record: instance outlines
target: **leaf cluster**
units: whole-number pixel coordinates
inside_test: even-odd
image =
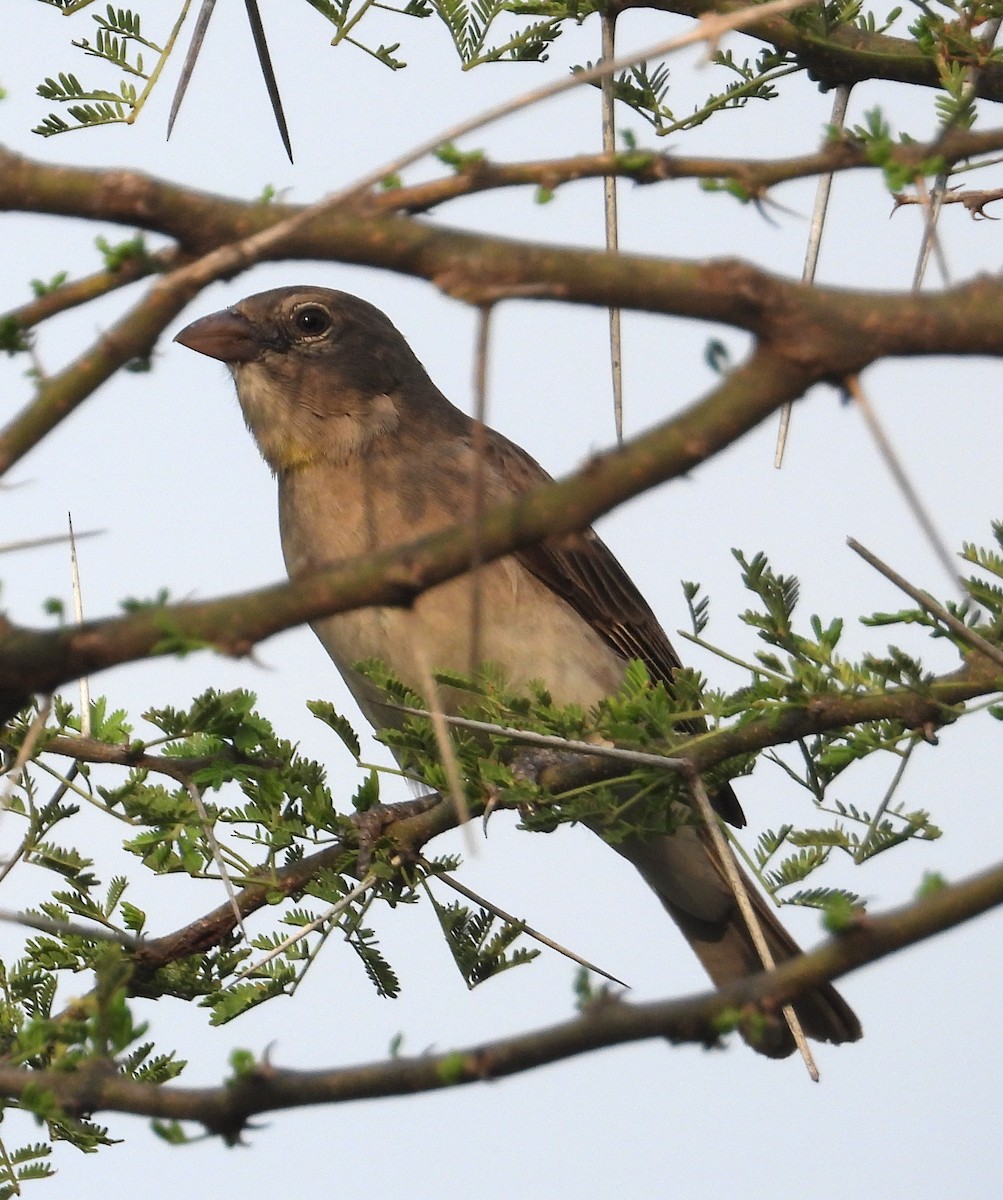
[[[712,64],[723,69],[730,77],[723,87],[712,92],[687,113],[679,113],[671,104],[671,74],[667,64],[638,63],[614,78],[614,97],[648,123],[660,137],[699,127],[717,113],[744,108],[751,100],[771,100],[777,95],[776,81],[802,70],[793,55],[766,47],[755,59],[736,59],[731,51],[717,51],[710,60]],[[578,71],[591,68],[594,64],[587,62],[584,67],[572,68]]]
[[[437,681],[466,715],[497,725],[497,731],[452,730],[451,741],[472,811],[478,812],[489,796],[492,805],[519,809],[524,828],[545,832],[567,822],[583,822],[612,840],[670,831],[693,818],[685,781],[674,771],[616,763],[601,780],[555,792],[539,786],[533,747],[522,747],[505,732],[510,729],[679,757],[696,751],[716,764],[705,773],[711,794],[731,778],[752,769],[752,754],[713,759],[715,736],[728,731],[773,728],[790,715],[808,712],[821,699],[882,697],[892,688],[928,698],[934,678],[917,657],[894,645],[855,661],[840,653],[844,622],[811,616],[805,629],[799,628],[797,579],[774,571],[764,554],[749,558],[736,551],[744,583],[757,601],[741,615],[762,644],[748,663],[749,682],[730,694],[708,690],[698,672],[678,670],[671,689],[651,681],[641,663],[631,663],[620,690],[588,712],[576,706],[556,706],[544,683],[532,683],[524,694],[513,694],[497,670],[487,669],[475,677],[439,674]],[[766,887],[788,902],[816,907],[860,898],[845,889],[800,888],[838,849],[858,864],[905,842],[935,840],[941,833],[928,813],[894,797],[906,765],[925,737],[904,720],[882,719],[848,725],[799,740],[800,763],[792,765],[771,751],[769,758],[811,795],[812,817],[801,829],[790,825],[763,835],[752,865]],[[440,789],[449,788],[435,731],[429,718],[408,716],[383,736],[406,769]],[[896,766],[886,794],[875,808],[865,808],[842,800],[835,791],[848,768],[875,755],[890,755]],[[972,601],[947,607],[983,638],[1000,643],[1000,586],[975,576],[967,581]],[[924,609],[868,617],[867,624],[921,625],[936,639],[949,639],[962,657],[970,649],[965,640]],[[378,663],[362,667],[402,707],[425,708],[423,701],[392,679]],[[684,588],[698,642],[709,620],[709,601],[693,583]],[[963,556],[994,576],[1003,571],[1003,554],[966,545]],[[948,725],[962,711],[941,706],[940,722]],[[541,756],[545,769],[554,765],[556,751]]]
[[[247,691],[207,691],[186,708],[164,707],[143,714],[160,735],[140,741],[125,713],[98,699],[91,704],[87,743],[116,749],[121,779],[109,787],[82,758],[67,773],[54,763],[53,746],[65,755],[82,722],[70,703],[57,697],[44,728],[38,711],[23,712],[3,733],[9,763],[30,738],[35,746],[30,765],[19,774],[6,798],[7,817],[20,822],[21,842],[10,862],[50,877],[51,896],[25,914],[42,931],[28,938],[19,957],[0,963],[0,1051],[12,1065],[71,1070],[102,1069],[157,1083],[176,1077],[185,1065],[173,1051],[158,1052],[132,1014],[131,997],[195,999],[208,1009],[211,1023],[222,1024],[273,997],[294,992],[332,934],[348,945],[380,997],[394,998],[401,982],[382,952],[371,918],[374,908],[415,902],[427,893],[456,964],[469,987],[535,955],[511,944],[522,935],[522,925],[431,898],[431,885],[457,864],[445,860],[404,870],[387,842],[368,847],[371,886],[359,893],[356,875],[359,835],[349,816],[336,810],[323,767],[277,736]],[[244,943],[225,933],[207,948],[175,954],[153,970],[140,966],[155,918],[128,897],[139,882],[132,871],[116,874],[105,884],[96,862],[57,834],[73,830],[84,806],[123,828],[122,849],[153,875],[182,874],[210,889],[208,908],[220,904],[220,869],[239,887],[265,890],[272,929],[249,933]],[[60,1110],[52,1096],[30,1095],[19,1105],[47,1123],[50,1134],[90,1150],[107,1140],[107,1132]],[[7,1150],[9,1180],[33,1178],[46,1170],[31,1147]],[[325,701],[310,708],[358,756],[358,739],[347,722]],[[378,775],[367,770],[351,802],[357,812],[367,811],[379,802]],[[321,865],[305,870],[295,888],[286,882],[312,852],[329,852]],[[44,781],[56,781],[55,792],[43,798]]]
[[[97,59],[123,73],[116,90],[85,87],[73,71],[60,72],[54,77],[48,77],[36,89],[39,96],[66,106],[66,111],[77,124],[71,125],[57,113],[51,113],[32,131],[46,137],[76,129],[119,123],[132,123],[140,112],[168,50],[143,35],[139,12],[108,4],[104,13],[91,16],[97,27],[94,42],[82,37],[71,44],[87,57]],[[54,4],[67,16],[87,4]],[[144,59],[143,48],[157,56],[152,69]],[[133,79],[141,79],[147,85],[139,92]]]

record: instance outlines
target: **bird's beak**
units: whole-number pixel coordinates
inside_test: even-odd
[[[226,363],[248,362],[256,359],[262,354],[263,346],[255,334],[255,329],[251,322],[236,309],[230,308],[203,317],[188,325],[175,336],[174,341],[198,352]]]

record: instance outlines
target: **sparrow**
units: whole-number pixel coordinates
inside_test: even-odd
[[[445,399],[390,319],[370,303],[341,291],[298,285],[267,291],[193,322],[177,335],[176,342],[229,365],[246,423],[278,482],[280,536],[290,578],[454,526],[470,512],[476,478],[487,506],[539,486],[551,478],[525,451],[496,431],[482,427]],[[514,690],[541,679],[557,704],[575,704],[587,710],[619,688],[630,658],[642,660],[652,679],[670,687],[681,662],[648,604],[612,553],[591,528],[577,535],[555,538],[480,567],[476,652],[471,581],[463,575],[423,592],[409,608],[371,607],[316,621],[313,627],[366,717],[379,730],[395,720],[379,687],[355,668],[363,660],[380,659],[402,683],[422,695],[429,670],[470,675],[472,660],[500,665]],[[634,836],[613,846],[635,866],[682,932],[717,987],[764,969],[707,831],[688,823],[670,835]],[[859,1020],[835,988],[825,984],[793,1005],[807,1036],[835,1044],[861,1037]],[[801,952],[760,893],[746,882],[773,958],[779,963]],[[749,1041],[760,1053],[783,1058],[795,1048],[785,1022],[771,1016]],[[737,827],[745,824],[744,814],[729,784],[713,797],[719,815]],[[453,708],[458,698],[445,688],[439,702]]]

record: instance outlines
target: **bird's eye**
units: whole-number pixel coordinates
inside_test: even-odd
[[[332,326],[332,319],[326,308],[316,304],[303,305],[292,314],[292,323],[297,331],[301,334],[308,337],[318,337],[327,332]]]

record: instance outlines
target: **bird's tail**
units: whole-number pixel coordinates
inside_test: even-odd
[[[683,933],[715,985],[722,986],[759,972],[764,968],[706,830],[686,826],[670,836],[627,839],[614,847],[636,867]],[[826,984],[799,998],[793,1006],[807,1037],[835,1044],[859,1040],[863,1032],[855,1014],[833,985]],[[799,954],[801,949],[780,922],[773,907],[767,903],[753,883],[742,875],[773,960],[778,964]],[[796,1046],[783,1019],[768,1020],[758,1036],[745,1039],[759,1052],[776,1058],[789,1056]]]

